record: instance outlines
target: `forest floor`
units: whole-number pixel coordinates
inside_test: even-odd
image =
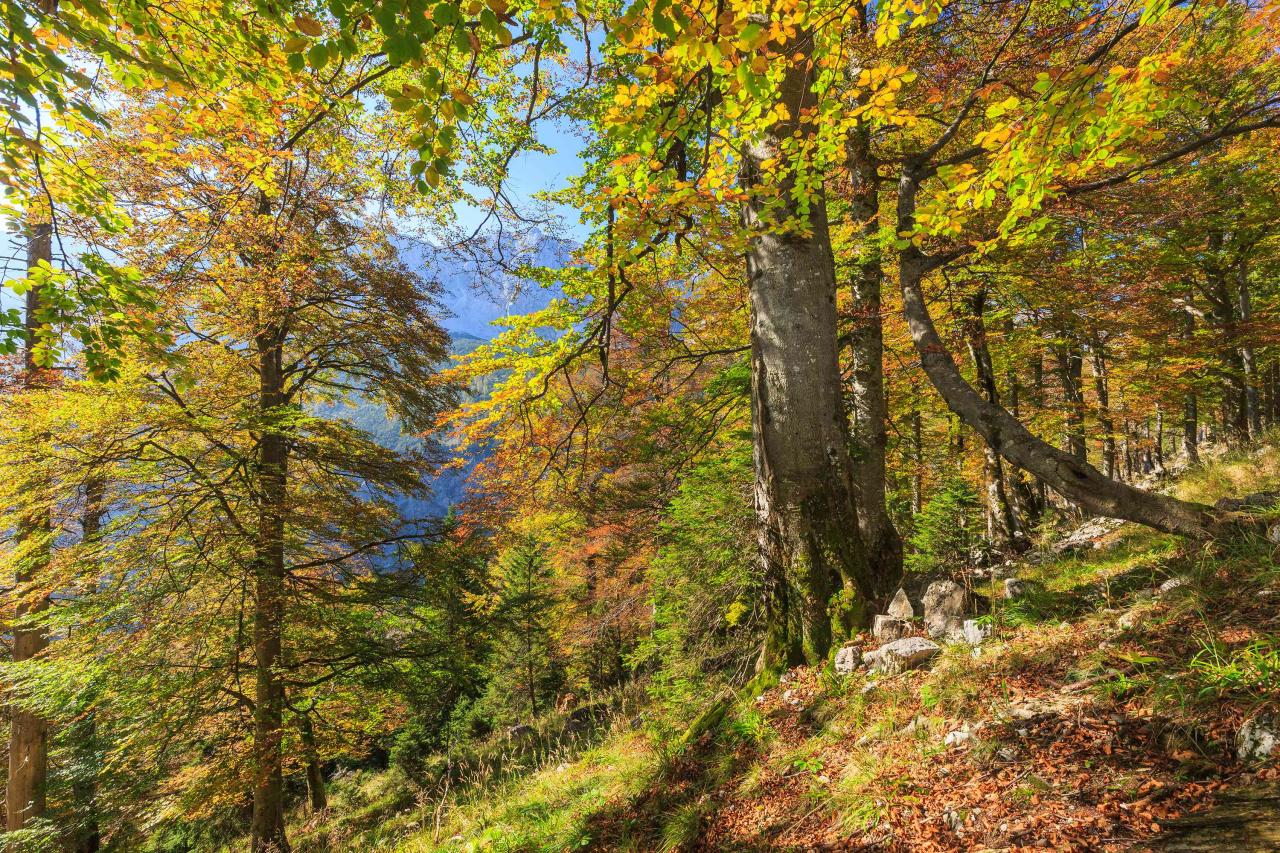
[[[1258,799],[1273,805],[1280,770],[1275,761],[1247,767],[1236,759],[1235,739],[1243,721],[1280,704],[1280,555],[1262,539],[1193,551],[1176,539],[1125,526],[1102,537],[1085,553],[1029,561],[1016,567],[1029,589],[1023,598],[1002,602],[993,592],[992,637],[976,649],[963,643],[947,645],[930,667],[887,677],[804,668],[790,671],[770,690],[738,697],[720,723],[685,747],[621,723],[595,747],[523,774],[405,805],[359,832],[315,831],[297,849],[480,850],[1027,850],[1276,849],[1264,846],[1197,847],[1183,832],[1216,824],[1215,803]],[[1204,501],[1280,487],[1280,450],[1208,464],[1178,482],[1177,493]],[[1242,833],[1265,845],[1274,825]]]

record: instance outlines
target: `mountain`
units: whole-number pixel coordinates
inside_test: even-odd
[[[401,259],[426,280],[439,282],[443,290],[441,301],[447,312],[440,322],[451,335],[450,355],[454,357],[466,355],[485,343],[495,333],[494,322],[504,317],[539,310],[560,294],[558,290],[539,287],[506,273],[496,275],[483,273],[479,262],[444,253],[422,242],[400,241]],[[430,496],[424,499],[405,498],[397,502],[404,518],[415,519],[442,517],[465,496],[468,477],[480,457],[473,448],[464,450],[465,465],[437,473],[429,480]],[[327,407],[323,414],[345,418],[384,446],[398,451],[422,446],[420,437],[404,431],[401,423],[376,404],[362,403],[356,405]],[[566,265],[573,247],[567,242],[535,233],[524,245],[508,248],[506,256],[531,265],[559,268]],[[470,389],[467,396],[488,393],[487,383]]]
[[[542,309],[560,294],[558,290],[539,287],[509,271],[523,265],[530,265],[558,269],[567,265],[574,246],[567,241],[547,236],[535,229],[519,241],[513,241],[501,247],[471,254],[442,250],[420,241],[399,240],[400,259],[426,280],[438,282],[443,288],[442,303],[447,312],[441,319],[442,326],[451,333],[461,346],[468,340],[485,341],[493,336],[495,322],[507,316],[523,314]]]

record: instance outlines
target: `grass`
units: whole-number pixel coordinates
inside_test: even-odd
[[[676,734],[615,729],[594,747],[553,757],[538,766],[426,798],[403,779],[358,776],[335,785],[335,817],[305,837],[328,838],[327,846],[296,845],[299,850],[472,851],[681,850],[711,831],[731,849],[783,849],[808,836],[870,844],[915,831],[904,818],[960,784],[960,779],[921,776],[937,765],[969,767],[995,778],[1015,768],[1000,806],[1038,817],[1054,802],[1078,804],[1077,783],[1043,770],[1022,755],[1032,745],[1013,734],[1020,707],[1071,720],[1085,709],[1118,722],[1114,738],[1146,737],[1175,758],[1163,786],[1220,772],[1232,728],[1246,712],[1276,701],[1280,654],[1273,603],[1280,600],[1280,571],[1271,543],[1247,539],[1203,551],[1151,531],[1124,528],[1108,536],[1106,549],[1051,558],[1019,568],[1029,594],[1007,603],[991,587],[993,635],[976,658],[963,643],[947,646],[931,668],[880,680],[866,693],[867,676],[808,671],[775,688],[751,690],[712,718],[704,734],[684,742]],[[1184,476],[1173,491],[1203,501],[1280,487],[1280,450],[1252,457],[1229,456]],[[1144,802],[1155,771],[1135,772],[1135,761],[1112,760],[1102,738],[1079,758],[1082,773],[1112,795]],[[945,747],[942,738],[961,721],[987,721],[963,747]],[[983,809],[958,802],[950,817],[966,827],[981,824]],[[1152,589],[1174,575],[1189,579],[1185,586],[1157,596]],[[805,698],[800,708],[780,700],[791,689]]]

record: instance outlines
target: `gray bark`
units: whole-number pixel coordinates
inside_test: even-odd
[[[850,212],[863,234],[852,283],[854,323],[850,332],[853,376],[851,396],[855,450],[853,474],[857,490],[859,525],[876,583],[875,596],[884,597],[897,588],[902,573],[903,545],[901,537],[889,516],[886,503],[886,468],[888,409],[883,370],[883,329],[881,295],[884,275],[878,237],[879,196],[876,166],[871,153],[869,129],[861,125],[850,134],[846,150],[851,181]]]
[[[752,400],[758,527],[769,623],[762,664],[771,667],[799,656],[812,663],[825,659],[832,640],[828,601],[841,582],[850,585],[863,599],[874,597],[876,588],[860,535],[849,449],[850,441],[839,372],[835,298],[836,286],[824,201],[820,189],[804,211],[794,199],[795,173],[785,175],[778,185],[761,186],[763,163],[777,156],[782,138],[814,131],[800,116],[814,100],[806,61],[791,62],[779,91],[791,119],[777,123],[764,138],[745,147],[742,179],[750,197],[743,207],[744,222],[752,233],[746,260],[751,302]],[[801,636],[789,634],[787,585],[795,581]],[[812,39],[800,32],[786,53],[808,51]]]

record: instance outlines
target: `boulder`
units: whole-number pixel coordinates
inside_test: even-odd
[[[890,615],[878,615],[873,619],[872,635],[879,640],[888,641],[899,639],[910,633],[910,622]]]
[[[864,661],[872,670],[888,674],[894,674],[923,665],[939,653],[940,647],[935,643],[922,637],[909,637],[891,642],[864,656]]]
[[[923,617],[926,630],[931,637],[944,636],[953,639],[961,638],[964,618],[970,611],[972,602],[969,595],[964,588],[952,581],[945,580],[931,583],[922,597]]]
[[[980,622],[974,619],[968,619],[963,622],[962,629],[963,640],[971,645],[978,645],[991,635],[991,626]]]
[[[1059,555],[1074,551],[1082,551],[1094,549],[1100,547],[1102,538],[1120,527],[1124,523],[1116,519],[1097,517],[1086,522],[1052,546],[1052,550]]]
[[[838,651],[835,658],[834,667],[837,673],[846,675],[855,672],[862,662],[862,655],[859,647],[852,643],[845,643]]]
[[[899,588],[890,603],[886,611],[888,616],[901,620],[909,620],[915,617],[914,609],[904,590]]]
[[[1236,738],[1237,757],[1240,761],[1248,763],[1266,760],[1280,751],[1280,720],[1271,715],[1259,715],[1248,720],[1241,726]]]

